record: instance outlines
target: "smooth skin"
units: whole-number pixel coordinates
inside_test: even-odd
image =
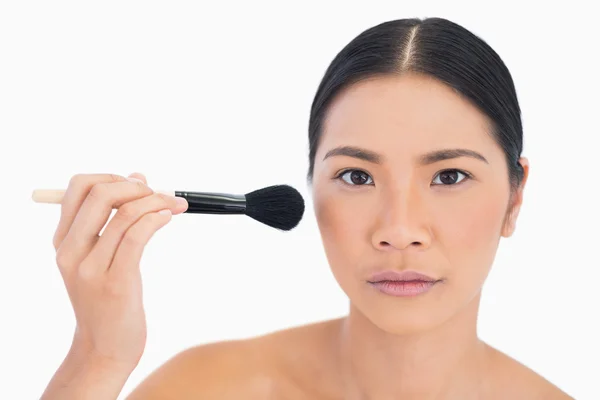
[[[351,86],[332,103],[316,158],[312,192],[318,225],[332,273],[350,300],[350,311],[347,317],[288,329],[255,338],[202,345],[179,353],[151,374],[131,393],[127,399],[385,399],[423,400],[518,399],[563,400],[572,398],[530,369],[477,338],[476,327],[481,291],[493,262],[501,237],[509,238],[514,232],[529,171],[528,159],[520,158],[526,177],[515,192],[510,190],[504,153],[491,137],[487,118],[448,87],[429,77],[410,74],[372,79]],[[70,186],[56,238],[57,258],[76,312],[78,327],[71,351],[50,384],[43,399],[115,399],[142,354],[146,337],[139,273],[140,252],[153,233],[170,219],[155,212],[164,207],[178,214],[185,209],[139,184],[121,181],[96,185],[114,178],[82,176]],[[415,270],[443,280],[426,293],[412,298],[391,297],[375,290],[366,282],[371,273],[388,269]],[[378,164],[346,155],[325,156],[330,150],[341,146],[353,146],[378,154]],[[117,203],[128,209],[109,232],[98,239],[96,235],[108,217],[108,210]],[[422,156],[446,149],[468,149],[486,159],[463,156],[426,161]]]

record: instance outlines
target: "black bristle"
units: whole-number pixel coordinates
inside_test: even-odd
[[[296,227],[302,218],[305,210],[305,205],[304,200],[300,193],[294,188],[287,185],[275,185],[268,187],[262,188],[246,194],[246,215],[260,222],[280,230],[288,231]]]

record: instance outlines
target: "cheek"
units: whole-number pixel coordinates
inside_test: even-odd
[[[351,248],[349,241],[356,241],[357,227],[358,222],[357,218],[352,218],[351,206],[346,202],[340,200],[336,200],[334,196],[321,196],[321,198],[315,200],[315,213],[317,221],[326,250],[331,254],[334,250],[340,252],[340,248],[345,247]]]
[[[461,250],[467,250],[476,251],[484,247],[486,242],[494,243],[498,242],[503,221],[505,208],[503,202],[486,195],[471,198],[470,201],[464,201],[456,207],[452,208],[452,212],[443,213],[436,218],[438,227],[443,230],[443,236],[454,245],[458,245]]]
[[[459,280],[470,286],[476,280],[479,284],[486,277],[492,264],[497,249],[504,217],[507,199],[505,193],[489,191],[478,190],[473,192],[466,198],[458,198],[454,204],[445,204],[445,212],[436,213],[434,217],[438,245],[442,246],[442,252],[449,263],[449,275],[463,275]]]
[[[352,263],[362,259],[361,255],[369,244],[367,223],[371,218],[361,210],[366,210],[363,200],[357,197],[356,203],[350,198],[337,195],[333,193],[328,194],[321,191],[318,198],[314,198],[315,213],[325,252],[332,270],[338,281],[345,281],[344,276],[351,275],[356,266]]]

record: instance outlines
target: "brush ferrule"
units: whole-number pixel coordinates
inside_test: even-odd
[[[188,202],[189,207],[184,213],[215,214],[245,214],[246,208],[246,199],[245,195],[239,195],[222,193],[200,192],[175,191],[175,196],[185,198]]]

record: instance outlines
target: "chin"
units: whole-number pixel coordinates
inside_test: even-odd
[[[420,333],[432,330],[442,325],[453,316],[453,312],[448,301],[444,301],[439,295],[432,292],[413,297],[396,297],[373,292],[368,287],[367,290],[358,290],[350,294],[353,312],[360,314],[358,319],[363,319],[384,332],[395,335],[408,335]]]

